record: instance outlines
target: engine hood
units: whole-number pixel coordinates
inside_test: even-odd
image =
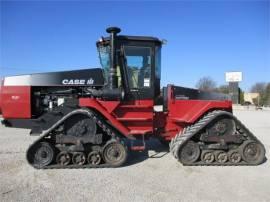
[[[68,71],[41,73],[29,74],[30,75],[9,76],[4,78],[3,86],[103,86],[104,84],[104,80],[103,73],[102,69],[98,68],[95,68],[91,69],[85,69],[69,71]]]

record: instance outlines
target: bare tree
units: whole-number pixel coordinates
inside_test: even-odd
[[[259,93],[259,96],[255,102],[258,102],[254,104],[259,105],[269,105],[270,99],[270,83],[258,82],[259,83],[255,83],[251,88],[251,92],[258,93]]]
[[[265,103],[263,103],[267,106],[270,106],[270,83],[268,83],[266,87],[264,100]]]
[[[212,91],[216,89],[216,82],[210,77],[203,77],[201,78],[200,78],[196,85],[196,88],[201,89],[199,90]]]
[[[260,93],[258,94],[262,95],[266,88],[266,85],[268,85],[264,82],[260,82],[256,83],[251,87],[250,92],[256,93]]]
[[[217,89],[216,88],[217,92],[225,94],[229,94],[230,93],[229,88],[229,86],[227,85],[223,85],[219,86]]]

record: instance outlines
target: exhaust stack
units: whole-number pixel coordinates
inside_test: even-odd
[[[106,32],[110,34],[110,44],[111,48],[110,63],[110,73],[108,81],[109,83],[109,89],[113,89],[118,88],[117,83],[116,66],[116,43],[117,43],[116,39],[116,35],[121,32],[121,29],[117,27],[110,27],[106,29]]]

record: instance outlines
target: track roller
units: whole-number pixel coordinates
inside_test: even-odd
[[[228,158],[230,162],[235,164],[240,163],[242,159],[241,155],[238,150],[232,150],[228,152]]]
[[[201,158],[202,161],[206,163],[210,163],[214,162],[215,158],[214,152],[212,151],[204,150],[206,151],[202,151]]]
[[[101,163],[102,159],[100,153],[97,151],[93,151],[89,153],[88,156],[88,163],[92,165],[99,165]]]
[[[56,160],[57,164],[62,165],[60,166],[65,166],[69,164],[71,162],[71,158],[69,153],[67,152],[61,152],[57,155]]]
[[[85,164],[86,160],[85,154],[82,152],[77,152],[73,153],[72,159],[72,163],[76,165],[81,165]]]
[[[228,156],[226,152],[222,151],[216,151],[215,154],[215,158],[216,162],[221,163],[226,163],[228,160]]]

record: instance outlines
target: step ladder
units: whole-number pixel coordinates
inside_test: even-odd
[[[142,145],[139,145],[135,144],[137,145],[134,144],[136,140],[134,141],[135,140],[131,140],[131,145],[130,149],[133,151],[144,151],[146,147],[144,135],[142,135],[142,143],[141,141]]]

